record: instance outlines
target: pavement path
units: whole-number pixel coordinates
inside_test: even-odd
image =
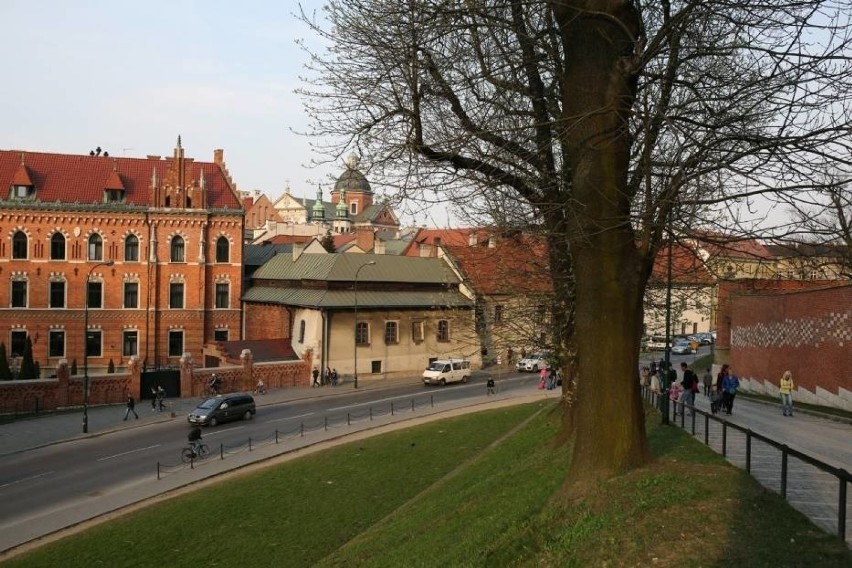
[[[841,483],[837,476],[828,473],[803,460],[788,454],[786,476],[783,480],[782,450],[746,433],[751,432],[785,445],[789,448],[837,469],[852,473],[852,421],[817,412],[796,410],[793,417],[783,417],[779,404],[738,396],[735,401],[732,415],[710,414],[710,399],[698,393],[696,403],[697,412],[694,418],[688,412],[675,418],[673,423],[726,457],[727,461],[743,469],[749,469],[751,475],[765,487],[777,493],[781,493],[782,481],[786,482],[786,501],[811,519],[816,525],[833,534],[839,534],[840,489]],[[848,545],[852,548],[852,496],[847,495],[845,506],[846,524],[844,537]]]

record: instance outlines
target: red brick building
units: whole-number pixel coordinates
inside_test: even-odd
[[[28,336],[32,341],[34,358],[40,365],[42,378],[52,375],[61,359],[76,363],[80,372],[84,362],[84,332],[90,372],[103,372],[110,361],[121,367],[135,354],[145,366],[176,365],[184,351],[201,361],[204,345],[216,340],[241,340],[242,246],[244,219],[241,201],[224,163],[222,150],[215,150],[213,162],[199,162],[185,156],[179,139],[171,157],[119,158],[93,152],[89,155],[52,154],[18,150],[0,151],[0,339],[10,356],[21,355]]]

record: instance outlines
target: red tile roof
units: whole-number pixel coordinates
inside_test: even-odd
[[[546,245],[543,240],[523,235],[517,235],[510,237],[500,237],[494,241],[493,246],[480,244],[469,246],[465,237],[463,245],[443,245],[445,249],[477,292],[488,295],[505,294],[511,295],[522,294],[552,294],[552,285],[549,270],[549,262]]]
[[[16,169],[11,181],[10,185],[32,186],[33,184],[31,177],[25,165],[21,163]]]
[[[173,159],[111,157],[0,150],[0,199],[5,198],[7,189],[19,180],[22,159],[31,181],[30,185],[35,185],[35,199],[40,202],[89,203],[103,203],[103,189],[118,189],[122,187],[125,191],[125,203],[144,206],[150,205],[152,176],[155,171],[158,183],[164,180]],[[240,199],[217,164],[186,159],[187,180],[198,182],[203,174],[208,207],[237,209],[241,207]]]
[[[679,284],[700,285],[709,286],[715,284],[715,279],[695,252],[688,247],[681,244],[673,244],[672,249],[672,282]],[[656,256],[650,280],[651,284],[666,282],[668,278],[668,265],[669,255],[667,246],[663,246]]]
[[[702,235],[697,236],[697,246],[705,250],[710,257],[737,258],[745,260],[754,260],[769,259],[773,258],[772,253],[763,245],[756,240],[748,238],[739,238],[718,234],[707,233]]]

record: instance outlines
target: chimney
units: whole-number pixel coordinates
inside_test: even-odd
[[[224,160],[223,156],[224,154],[224,150],[222,149],[215,149],[214,152],[214,156],[213,160],[215,164],[222,165],[224,165]]]
[[[368,252],[373,250],[375,242],[375,235],[372,229],[358,229],[356,233],[356,245],[365,252]]]

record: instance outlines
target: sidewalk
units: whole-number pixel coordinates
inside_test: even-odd
[[[88,407],[88,434],[83,434],[83,407],[36,415],[6,423],[0,424],[0,456],[74,439],[97,436],[123,429],[142,426],[157,422],[176,420],[185,421],[188,413],[201,401],[201,396],[185,398],[170,398],[165,400],[166,410],[162,412],[153,410],[149,399],[136,402],[135,410],[139,417],[135,419],[132,413],[127,421],[123,420],[127,408],[123,404]],[[269,389],[265,395],[254,395],[257,407],[310,398],[351,394],[354,384],[350,381],[333,386]],[[419,384],[422,380],[418,377],[386,379],[380,378],[373,379],[360,377],[358,391],[381,389],[407,384]]]
[[[749,473],[766,488],[780,495],[782,483],[786,483],[786,501],[827,532],[838,535],[839,479],[793,456],[788,456],[786,478],[782,478],[782,451],[753,437],[749,443],[746,434],[732,427],[724,428],[723,423],[735,425],[784,445],[791,449],[838,469],[852,472],[852,427],[848,420],[816,412],[799,411],[794,407],[794,417],[785,417],[781,414],[780,405],[738,396],[735,401],[732,416],[716,414],[722,423],[711,420],[706,422],[703,415],[696,413],[693,431],[693,417],[687,412],[686,416],[678,416],[672,423],[703,443],[707,440],[707,445],[720,454],[724,453],[726,461],[742,469],[746,469],[748,451],[750,455]],[[845,505],[846,527],[844,538],[852,548],[852,498],[847,496]],[[695,408],[710,413],[709,399],[697,394]]]

